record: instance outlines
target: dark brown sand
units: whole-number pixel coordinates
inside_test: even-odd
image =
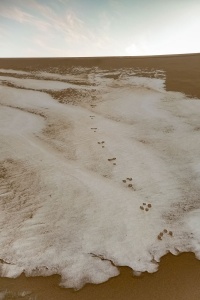
[[[66,299],[67,300],[101,300],[119,300],[123,299],[152,300],[200,300],[200,261],[195,258],[194,254],[190,253],[186,253],[176,256],[169,254],[162,258],[158,272],[151,274],[146,273],[139,277],[133,277],[132,272],[128,267],[120,267],[121,274],[117,277],[111,279],[107,282],[99,285],[93,285],[89,284],[79,291],[75,292],[70,289],[63,289],[58,286],[60,280],[59,276],[27,278],[23,275],[16,279],[0,278],[0,291],[6,290],[16,295],[17,292],[28,291],[32,292],[33,299],[42,300]],[[157,56],[151,57],[136,57],[88,58],[46,58],[36,59],[32,58],[22,59],[0,59],[0,68],[24,70],[39,70],[58,67],[63,72],[68,68],[72,66],[94,67],[97,66],[101,68],[114,69],[125,67],[139,68],[149,70],[158,69],[166,71],[166,90],[182,92],[190,96],[200,98],[200,54],[193,54],[191,55]],[[9,296],[5,299],[24,299],[20,297]],[[32,298],[23,298],[27,300]]]
[[[103,69],[131,68],[139,68],[149,70],[155,70],[160,69],[166,71],[167,78],[166,79],[166,88],[167,90],[184,92],[187,95],[195,96],[200,98],[200,54],[186,54],[184,55],[172,55],[160,56],[138,57],[114,57],[82,58],[0,58],[0,68],[30,71],[31,70],[39,70],[51,68],[58,68],[60,72],[65,72],[66,69],[70,67],[76,67],[80,66],[85,67],[99,67]]]
[[[196,260],[193,253],[186,253],[175,256],[169,254],[162,258],[158,272],[151,274],[146,273],[139,277],[133,277],[132,270],[126,267],[120,267],[120,276],[110,279],[108,282],[98,285],[87,284],[84,288],[76,292],[71,289],[63,289],[58,286],[60,280],[59,276],[27,278],[23,275],[16,279],[0,278],[0,290],[5,289],[14,293],[25,291],[31,291],[36,300],[52,300],[56,299],[61,300],[128,300],[132,299],[143,300],[200,300],[200,261]],[[13,299],[23,299],[18,297],[17,297]]]

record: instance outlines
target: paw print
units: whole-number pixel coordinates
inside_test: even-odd
[[[150,204],[145,203],[144,202],[142,206],[140,206],[140,208],[141,210],[148,211],[152,208],[152,204],[148,203]]]
[[[112,158],[107,160],[110,161],[110,162],[116,160],[116,158]],[[114,165],[116,165],[115,161],[113,164]]]
[[[95,133],[97,129],[98,128],[92,128],[90,129],[94,130]]]
[[[132,188],[133,188],[133,184],[132,183],[128,183],[128,181],[132,181],[132,178],[127,178],[122,180],[123,183],[127,183],[127,187]]]
[[[173,237],[173,232],[171,231],[167,231],[169,230],[165,229],[161,232],[160,232],[158,236],[157,235],[158,240],[162,240],[164,237],[164,236],[168,235],[172,237]]]
[[[97,143],[99,144],[104,144],[106,142],[104,141],[100,142]],[[102,149],[103,148],[106,146],[102,145]]]

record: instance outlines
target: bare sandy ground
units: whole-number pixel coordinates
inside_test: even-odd
[[[39,59],[29,58],[21,59],[17,58],[7,59],[0,59],[0,64],[1,68],[21,70],[27,71],[34,70],[40,70],[44,69],[49,70],[58,70],[59,73],[65,73],[68,68],[80,66],[90,68],[95,67],[99,67],[103,69],[109,69],[111,70],[121,68],[137,68],[150,71],[160,69],[165,70],[166,74],[166,89],[170,91],[177,91],[200,98],[200,85],[199,81],[200,75],[200,71],[199,67],[200,63],[200,54],[191,54],[189,55],[173,55],[163,56],[141,57],[114,57],[104,58],[106,57],[98,58],[43,58]]]
[[[191,254],[188,253],[177,256],[173,256],[169,254],[161,260],[159,271],[152,274],[145,273],[140,277],[133,277],[132,271],[128,268],[120,268],[120,276],[111,279],[103,284],[97,285],[88,284],[82,289],[75,292],[70,289],[63,289],[58,286],[60,280],[59,276],[27,278],[23,275],[16,279],[1,278],[1,289],[10,291],[6,299],[47,299],[52,300],[56,299],[67,300],[91,300],[96,299],[109,300],[134,299],[149,299],[154,300],[167,299],[181,299],[186,300],[191,299],[195,300],[199,299],[199,274],[200,262]],[[22,297],[22,291],[27,291],[27,296]]]
[[[169,252],[176,254],[187,251],[194,251],[198,257],[198,235],[199,183],[198,153],[199,145],[199,96],[200,55],[182,55],[176,56],[139,58],[41,59],[0,59],[0,65],[1,161],[1,228],[4,228],[1,237],[1,276],[17,277],[25,268],[27,275],[49,275],[58,273],[62,275],[62,282],[65,286],[78,287],[83,283],[91,282],[98,283],[118,274],[116,267],[128,265],[135,271],[156,272],[158,258]],[[130,268],[120,267],[120,275],[104,283],[97,285],[87,284],[84,288],[77,292],[59,287],[60,277],[56,275],[48,277],[25,278],[24,274],[15,279],[0,278],[1,299],[134,299],[198,299],[200,295],[198,278],[200,263],[192,254],[188,253],[177,256],[168,255],[162,258],[158,272],[152,274],[144,273],[139,277],[134,276]],[[69,266],[77,264],[69,260],[65,270],[58,271],[58,264],[64,265],[68,257],[78,253],[74,259],[80,262],[74,269]],[[69,243],[71,248],[70,252],[64,252]],[[61,262],[52,260],[57,254]],[[63,228],[69,228],[70,234],[66,234]],[[69,278],[74,272],[76,279]],[[76,203],[72,202],[74,198],[78,199]],[[90,257],[84,257],[87,251]],[[78,240],[73,243],[73,238]],[[33,241],[35,235],[37,241]]]

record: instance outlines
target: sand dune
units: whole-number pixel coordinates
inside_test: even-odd
[[[169,252],[173,254],[192,251],[200,258],[200,243],[199,222],[200,217],[199,188],[199,115],[200,103],[196,98],[188,97],[181,92],[166,91],[167,72],[161,68],[149,71],[145,69],[121,67],[117,69],[85,67],[70,69],[71,72],[51,75],[48,68],[40,69],[23,72],[12,70],[1,69],[0,84],[0,175],[0,225],[2,229],[0,233],[0,266],[1,276],[14,278],[24,273],[28,276],[47,276],[57,274],[61,275],[61,286],[78,289],[87,283],[101,283],[119,274],[118,266],[129,266],[137,276],[146,271],[150,273],[157,271],[161,257]],[[69,102],[67,91],[71,88],[79,92],[74,96],[73,105]],[[64,90],[62,100],[55,94],[51,95],[52,91]],[[27,75],[34,76],[31,80]],[[1,63],[0,67],[5,68]]]

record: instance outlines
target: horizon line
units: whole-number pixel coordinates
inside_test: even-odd
[[[84,57],[78,56],[68,56],[64,57],[58,56],[53,56],[29,57],[0,57],[0,59],[89,59],[108,58],[122,58],[126,59],[135,58],[140,58],[163,57],[182,56],[189,56],[200,55],[200,52],[193,52],[195,53],[191,53],[171,54],[162,54],[152,55],[148,55],[126,56],[104,56],[82,56]]]

